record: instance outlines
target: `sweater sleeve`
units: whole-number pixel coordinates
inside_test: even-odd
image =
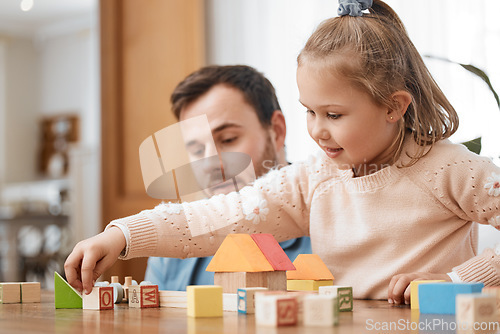
[[[161,204],[151,210],[146,210],[132,216],[112,221],[107,228],[114,225],[124,225],[128,231],[129,241],[125,251],[120,258],[127,259],[136,257],[153,256],[175,257],[179,258],[208,256],[213,255],[228,233],[271,233],[279,242],[309,234],[309,211],[312,194],[319,181],[317,177],[325,174],[316,170],[319,163],[313,156],[312,162],[293,164],[278,170],[274,170],[256,180],[252,185],[226,195],[218,195],[209,199],[179,204]]]
[[[448,144],[455,146],[450,150],[452,154],[448,154],[443,150],[439,150],[433,154],[441,154],[438,165],[433,165],[428,170],[426,177],[437,199],[445,206],[465,221],[472,221],[482,224],[488,224],[500,230],[500,168],[489,159],[475,155],[464,148],[453,144]],[[490,249],[454,268],[453,270],[463,282],[479,281],[487,285],[500,285],[500,253]]]

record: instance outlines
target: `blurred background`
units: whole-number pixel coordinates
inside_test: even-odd
[[[159,202],[147,197],[140,172],[138,148],[142,140],[175,121],[170,112],[169,96],[176,84],[192,71],[206,64],[247,64],[255,67],[266,75],[275,86],[288,125],[288,161],[304,160],[317,147],[306,132],[304,108],[299,104],[295,79],[296,57],[309,35],[322,20],[336,15],[337,0],[147,0],[11,0],[0,2],[0,281],[41,281],[45,288],[52,288],[53,271],[63,272],[62,264],[76,242],[96,234],[111,220],[155,206]],[[403,20],[414,43],[420,53],[480,67],[489,75],[493,86],[500,90],[500,22],[495,15],[497,0],[425,0],[415,1],[387,0]],[[453,141],[462,142],[482,137],[482,155],[492,157],[499,165],[500,147],[500,111],[493,96],[484,82],[456,64],[425,58],[430,70],[460,114],[461,126]],[[107,274],[132,275],[139,281],[144,275],[145,259],[117,263]],[[480,249],[500,241],[500,232],[484,225],[480,230]]]

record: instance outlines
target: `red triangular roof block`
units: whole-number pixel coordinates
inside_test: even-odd
[[[279,244],[274,237],[270,234],[252,234],[251,236],[253,240],[257,245],[271,265],[275,271],[284,271],[295,270],[295,267]]]

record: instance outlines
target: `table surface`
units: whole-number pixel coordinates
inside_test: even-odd
[[[274,328],[270,327],[256,326],[254,315],[245,315],[234,312],[225,312],[221,318],[192,318],[186,316],[186,309],[176,308],[161,308],[139,309],[129,308],[127,304],[117,304],[114,310],[99,311],[76,309],[54,309],[54,292],[42,291],[42,302],[31,304],[0,304],[0,333],[135,333],[144,332],[148,334],[163,333],[310,333],[318,334],[331,333],[455,333],[453,326],[455,322],[454,316],[448,315],[421,315],[418,311],[410,310],[409,306],[393,306],[384,301],[354,300],[354,312],[341,312],[338,326],[326,328],[297,326]],[[448,329],[444,327],[447,323]]]

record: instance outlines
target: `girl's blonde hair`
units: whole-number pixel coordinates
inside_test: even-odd
[[[330,70],[350,80],[352,84],[371,95],[376,103],[392,108],[396,108],[395,101],[390,97],[394,92],[403,90],[411,94],[412,100],[406,112],[399,122],[399,133],[392,146],[395,153],[393,163],[400,157],[406,135],[411,134],[420,147],[406,166],[412,165],[427,153],[437,141],[450,137],[458,129],[458,115],[427,69],[420,55],[411,41],[402,22],[396,14],[384,1],[374,0],[370,12],[360,17],[342,16],[323,21],[309,39],[298,57],[298,67],[309,61],[321,61],[328,65]]]

